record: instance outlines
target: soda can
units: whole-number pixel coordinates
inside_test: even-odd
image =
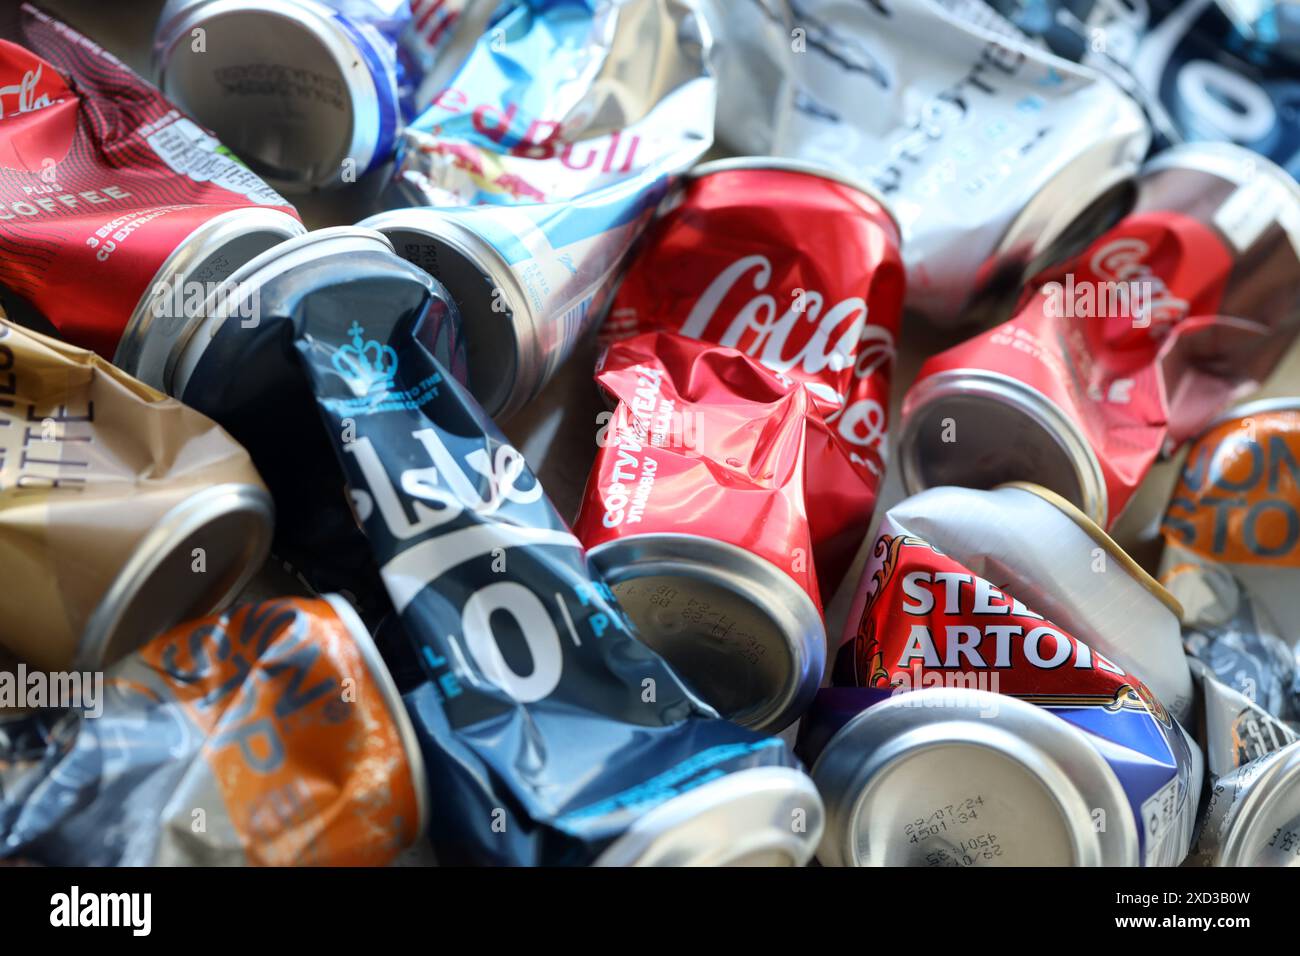
[[[99,715],[50,711],[0,721],[0,856],[21,855],[52,865],[382,865],[415,842],[428,820],[429,800],[420,752],[409,717],[368,632],[345,600],[331,594],[322,599],[284,599],[242,606],[221,615],[187,622],[154,639],[106,674]]]
[[[1139,674],[1163,705],[1181,722],[1191,715],[1193,687],[1181,640],[1181,605],[1092,521],[1059,496],[1039,486],[1019,483],[988,491],[951,487],[933,488],[894,505],[883,520],[881,534],[912,534],[975,574],[988,579],[1126,671]],[[873,581],[864,574],[849,619],[856,630]]]
[[[723,80],[767,92],[769,134],[755,137],[753,113],[733,118],[733,108],[719,114],[725,140],[728,124],[743,125],[748,139],[778,155],[822,162],[873,185],[889,203],[900,224],[908,276],[907,305],[933,323],[950,326],[995,314],[1003,319],[1025,273],[1038,261],[1056,261],[1058,248],[1089,239],[1121,216],[1131,200],[1131,183],[1151,138],[1141,109],[1105,76],[1057,57],[1026,41],[1015,28],[977,24],[931,0],[847,4],[833,0],[792,3],[769,1],[719,6]],[[741,96],[724,87],[719,96],[725,105]],[[738,66],[727,62],[727,49],[746,59]],[[791,28],[773,29],[783,16]],[[742,37],[728,46],[733,31]]]
[[[643,180],[631,179],[581,197],[572,202],[443,209],[411,208],[378,213],[358,224],[385,234],[402,257],[427,271],[450,292],[462,316],[468,364],[468,385],[477,400],[491,416],[504,421],[534,399],[583,337],[601,321],[625,259],[668,189],[667,178]]]
[[[1206,771],[1212,786],[1214,781],[1263,756],[1297,741],[1296,732],[1245,695],[1218,680],[1209,666],[1196,658],[1190,658],[1189,663],[1196,688],[1196,718],[1193,726],[1206,757]]]
[[[1185,661],[1176,662],[1182,673],[1162,673],[1158,654],[1142,657],[1154,670],[1138,675],[1127,662],[1146,652],[1147,622],[1162,625],[1161,615],[1172,616],[1159,598],[1120,567],[1094,574],[1105,582],[1088,587],[1081,572],[1093,558],[1096,541],[1063,512],[1052,516],[1050,503],[1019,487],[987,493],[955,490],[971,513],[985,500],[1001,498],[1024,510],[1012,521],[1024,520],[1023,549],[1038,554],[1042,568],[1025,572],[1033,560],[996,544],[985,552],[974,533],[963,543],[960,531],[943,535],[944,525],[962,527],[968,513],[936,521],[924,522],[929,503],[939,505],[948,489],[936,489],[890,510],[883,518],[846,629],[835,672],[835,683],[908,693],[926,687],[963,687],[995,692],[1040,705],[1084,732],[1118,777],[1137,831],[1141,863],[1148,866],[1178,865],[1189,848],[1203,776],[1203,756],[1147,681],[1154,681],[1176,701],[1177,687],[1189,681]],[[1027,601],[1049,597],[1047,583],[1055,573],[1063,585],[1055,605],[1086,630],[1087,639]],[[1110,601],[1115,594],[1117,609],[1096,609],[1077,602],[1085,595],[1092,604]],[[1030,539],[1052,542],[1053,548],[1035,551]],[[922,537],[918,528],[937,534],[942,545]],[[1087,643],[1093,636],[1106,639],[1105,649]],[[1175,618],[1171,637],[1177,654]],[[1103,826],[1114,825],[1108,811]],[[971,525],[995,526],[975,519]],[[1125,652],[1123,662],[1111,654]]]
[[[413,7],[404,0],[167,0],[154,32],[153,73],[163,94],[213,130],[270,183],[287,191],[337,188],[390,161],[403,124],[412,115],[414,86],[433,55],[427,39],[441,40],[455,19],[456,9],[448,9],[431,25],[440,5],[419,4],[421,29],[412,21]],[[453,0],[449,8],[463,7],[463,0]],[[408,39],[408,51],[398,47]]]
[[[289,317],[297,352],[354,502],[355,511],[395,612],[386,658],[394,669],[420,740],[433,794],[449,795],[433,818],[430,837],[440,861],[521,865],[749,863],[800,865],[811,856],[822,828],[821,798],[784,743],[725,722],[693,695],[664,661],[643,643],[525,462],[466,390],[411,333],[411,325],[394,309],[327,308],[324,301],[301,300]]]
[[[372,626],[391,608],[349,501],[349,496],[292,345],[294,314],[307,308],[362,321],[375,314],[409,329],[412,340],[442,362],[443,369],[464,377],[464,361],[457,309],[444,290],[424,272],[399,258],[383,235],[353,226],[316,230],[270,249],[243,265],[175,336],[157,338],[145,354],[150,363],[131,371],[217,421],[247,449],[265,479],[276,504],[275,554],[316,590],[345,592]]]
[[[304,231],[292,206],[225,151],[213,136],[186,117],[106,50],[27,3],[0,14],[0,72],[13,77],[19,101],[4,104],[4,144],[0,149],[0,278],[12,296],[6,300],[12,318],[56,334],[109,359],[129,360],[154,327],[178,320],[175,305],[221,282],[236,265],[275,243]]]
[[[598,438],[599,451],[573,528],[642,636],[722,716],[744,726],[775,733],[794,722],[807,707],[824,674],[826,639],[816,567],[819,538],[837,504],[858,518],[858,531],[869,519],[871,494],[859,481],[857,499],[851,497],[855,475],[814,410],[810,393],[737,352],[667,333],[650,333],[612,345],[596,380],[619,404]],[[818,498],[816,490],[833,489],[834,500]]]
[[[1193,144],[1163,152],[1143,170],[1134,211],[1077,256],[1036,275],[1013,319],[925,361],[905,398],[897,452],[903,484],[910,493],[943,483],[989,488],[1006,481],[1029,480],[1057,491],[1105,528],[1112,526],[1155,459],[1193,436],[1244,389],[1258,383],[1278,361],[1300,324],[1300,186],[1268,161],[1228,144]]]
[[[607,342],[648,332],[671,332],[739,350],[770,369],[808,387],[815,406],[874,497],[835,559],[821,555],[829,594],[857,550],[883,469],[891,371],[900,327],[905,283],[898,227],[888,204],[872,189],[826,167],[800,161],[762,157],[745,157],[707,163],[692,169],[685,184],[650,230],[618,289],[600,335]]]
[[[561,203],[630,179],[646,181],[684,171],[705,153],[712,141],[716,85],[710,67],[711,38],[693,0],[635,0],[631,2],[538,3],[533,0],[500,0],[470,11],[480,29],[473,33],[465,24],[457,35],[474,42],[463,54],[458,40],[441,57],[458,65],[426,79],[419,102],[422,110],[401,136],[394,174],[383,199],[388,207]]]
[[[822,689],[801,728],[799,752],[812,763],[812,775],[827,804],[827,824],[817,857],[825,866],[1135,866],[1140,862],[1139,833],[1127,794],[1114,768],[1085,732],[1045,709],[1015,698],[969,687],[935,687],[894,695],[859,688]]]
[[[247,453],[214,423],[197,412],[135,381],[94,354],[13,324],[0,316],[0,563],[6,569],[0,595],[0,664],[10,657],[44,671],[99,670],[178,621],[224,607],[265,560],[272,529],[272,502]]]
[[[1207,866],[1300,866],[1300,740],[1267,754],[1228,773],[1214,782],[1208,797],[1201,832],[1188,864]]]

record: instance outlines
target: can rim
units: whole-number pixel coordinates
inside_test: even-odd
[[[817,856],[825,865],[866,866],[856,838],[872,798],[872,780],[880,781],[882,771],[898,760],[948,743],[992,750],[1018,763],[1041,784],[1058,809],[1078,865],[1136,865],[1139,860],[1139,836],[1127,796],[1114,770],[1084,732],[1053,713],[1012,696],[967,687],[935,688],[905,692],[870,706],[853,717],[829,739],[811,771],[826,804],[827,825]],[[1108,820],[1120,820],[1117,840],[1103,840],[1092,825],[1091,810],[1104,809]],[[971,722],[992,707],[1000,723],[1008,713],[1011,718],[1000,726],[985,720],[978,725]],[[1061,763],[1074,764],[1073,773]]]
[[[1108,496],[1103,474],[1095,453],[1074,423],[1057,404],[1036,388],[1001,373],[976,368],[965,367],[939,371],[916,380],[906,394],[896,445],[904,488],[910,496],[931,487],[922,480],[916,442],[917,412],[940,398],[958,395],[976,395],[984,399],[1000,401],[1017,409],[1054,438],[1074,469],[1083,499],[1081,510],[1099,526],[1105,521],[1108,511]]]
[[[1172,168],[1182,168],[1211,174],[1240,186],[1248,185],[1240,166],[1250,164],[1266,173],[1272,180],[1283,188],[1300,211],[1300,184],[1284,169],[1268,157],[1231,142],[1221,141],[1196,141],[1173,145],[1158,153],[1140,168],[1140,176]],[[1300,235],[1284,224],[1279,223],[1291,237],[1294,244],[1300,247]]]
[[[776,732],[790,725],[806,711],[824,676],[827,638],[823,618],[809,594],[777,565],[737,545],[701,535],[678,532],[648,532],[618,537],[588,549],[588,558],[611,586],[641,577],[663,575],[702,581],[726,591],[749,605],[771,625],[771,632],[784,643],[793,666],[779,695],[758,705],[750,714],[724,718],[758,731]]]
[[[1033,494],[1054,506],[1072,521],[1113,559],[1140,585],[1174,613],[1181,625],[1186,614],[1180,602],[1156,579],[1136,562],[1102,527],[1066,498],[1046,487],[1029,481],[1018,480],[999,484],[995,490],[1005,488],[1017,489]]]
[[[813,855],[823,832],[825,813],[821,797],[810,776],[793,767],[762,766],[741,769],[672,797],[639,817],[600,854],[592,865],[602,867],[673,865],[730,865],[743,856],[780,853],[789,858],[791,866],[803,866]],[[802,833],[789,826],[786,811],[797,806],[814,810]],[[706,843],[679,831],[690,823],[705,824],[715,837]]]
[[[169,350],[162,374],[166,393],[182,399],[192,375],[207,348],[230,317],[230,308],[242,302],[247,294],[246,284],[255,281],[258,288],[271,278],[306,261],[313,261],[317,256],[306,256],[302,253],[311,247],[341,240],[353,240],[344,249],[331,251],[393,251],[391,243],[380,233],[356,226],[335,226],[305,232],[277,244],[249,260],[231,273],[222,285],[240,289],[239,297],[222,296],[218,289],[205,300],[199,320],[187,323]],[[266,275],[262,274],[278,263],[278,268]]]
[[[328,603],[353,638],[359,651],[383,697],[385,705],[396,726],[411,772],[418,813],[416,840],[424,838],[430,819],[430,795],[423,755],[414,726],[400,693],[368,629],[351,603],[337,593],[325,593],[320,598]]]
[[[686,181],[693,181],[717,173],[750,170],[772,170],[803,174],[844,185],[865,195],[879,205],[890,219],[898,236],[898,243],[902,244],[902,229],[898,218],[890,203],[881,191],[866,181],[841,171],[827,164],[803,159],[775,156],[741,156],[713,160],[698,164],[683,174]]]
[[[1198,435],[1196,439],[1198,441],[1223,424],[1253,416],[1275,412],[1300,411],[1300,396],[1279,396],[1275,397],[1255,399],[1226,409],[1213,418]]]
[[[273,503],[266,489],[257,485],[230,482],[201,488],[188,495],[161,516],[140,540],[89,616],[71,666],[76,670],[98,670],[106,663],[105,657],[117,638],[123,615],[134,599],[141,593],[169,555],[186,539],[219,519],[243,512],[254,520],[255,536],[244,542],[244,553],[247,558],[242,569],[233,564],[236,572],[223,592],[213,592],[206,607],[193,609],[197,616],[204,616],[225,606],[241,591],[263,563],[269,551],[273,524]],[[173,624],[179,622],[189,608],[178,609]]]
[[[380,148],[380,90],[364,56],[348,32],[337,25],[329,8],[320,6],[311,0],[211,0],[182,8],[166,21],[160,21],[153,41],[152,72],[159,90],[170,99],[175,95],[166,93],[166,75],[175,47],[186,39],[194,28],[216,17],[232,14],[266,14],[297,25],[329,53],[347,89],[353,112],[351,138],[341,142],[337,154],[339,169],[327,178],[268,175],[255,171],[262,180],[274,188],[288,190],[329,186],[341,180],[343,159],[354,158],[358,169],[367,170]],[[369,86],[358,83],[350,66],[354,63],[361,63]]]
[[[1284,797],[1300,792],[1300,741],[1296,741],[1258,759],[1270,761],[1262,775],[1250,783],[1232,814],[1227,834],[1214,855],[1214,864],[1220,866],[1237,866],[1250,865],[1247,854],[1253,847],[1257,847],[1270,826],[1277,822],[1271,815],[1276,812],[1272,803],[1277,800],[1277,795]]]
[[[357,226],[374,230],[386,236],[388,231],[403,230],[423,234],[431,240],[444,243],[472,264],[494,287],[502,291],[514,333],[516,345],[516,368],[514,380],[504,397],[492,408],[482,401],[471,375],[469,385],[470,391],[492,419],[506,420],[522,409],[535,392],[539,371],[538,320],[514,271],[499,250],[477,230],[452,215],[455,211],[419,206],[384,211],[361,220]]]
[[[276,207],[249,206],[236,208],[208,219],[187,235],[164,261],[144,290],[125,328],[114,355],[113,363],[153,387],[165,392],[164,367],[153,367],[160,358],[165,366],[165,355],[179,339],[188,337],[186,328],[190,321],[174,320],[181,326],[173,331],[165,327],[156,327],[159,320],[151,314],[155,288],[160,284],[169,284],[185,276],[194,263],[225,250],[236,242],[263,235],[283,241],[305,234],[307,230],[300,220]],[[239,270],[238,266],[230,272],[231,278]]]

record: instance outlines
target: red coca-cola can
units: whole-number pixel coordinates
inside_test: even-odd
[[[1036,276],[1013,319],[926,361],[905,398],[897,452],[903,482],[909,493],[945,484],[989,489],[1007,481],[1030,480],[1058,492],[1103,527],[1111,527],[1155,460],[1198,432],[1211,418],[1270,372],[1300,328],[1300,188],[1286,172],[1253,153],[1230,144],[1189,144],[1162,153],[1142,170],[1134,210],[1077,256]]]

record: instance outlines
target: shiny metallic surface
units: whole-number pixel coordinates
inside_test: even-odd
[[[1200,744],[1206,753],[1206,771],[1212,780],[1226,775],[1250,762],[1296,741],[1298,736],[1291,728],[1258,706],[1245,695],[1220,682],[1206,664],[1195,658],[1188,659],[1196,691],[1196,724]]]
[[[1098,524],[1107,521],[1107,488],[1095,453],[1069,417],[1039,391],[1006,376],[978,369],[960,369],[937,373],[920,380],[908,392],[895,449],[896,461],[908,494],[944,484],[988,489],[1013,480],[1027,480],[1056,490]],[[951,425],[956,440],[944,440]]]
[[[761,558],[734,545],[693,534],[677,534],[635,534],[592,547],[588,558],[611,586],[623,608],[637,625],[642,641],[661,654],[694,691],[725,718],[754,729],[776,732],[793,723],[806,709],[823,677],[827,641],[820,613],[807,593],[788,574]],[[714,615],[733,624],[721,634],[703,621]]]
[[[1189,862],[1193,864],[1220,866],[1300,866],[1300,742],[1296,742],[1245,765],[1215,782],[1205,812],[1205,823]]]
[[[163,374],[168,355],[176,342],[188,336],[187,323],[195,317],[154,314],[167,308],[163,301],[171,296],[173,288],[186,282],[224,284],[237,269],[261,253],[285,240],[306,233],[306,228],[296,219],[275,209],[244,207],[214,218],[203,224],[164,262],[128,323],[114,357],[114,364],[150,385],[164,391]]]
[[[1084,733],[1045,710],[1010,697],[968,688],[929,688],[895,696],[860,713],[829,740],[811,771],[827,807],[827,827],[817,857],[826,866],[954,866],[1025,865],[1133,866],[1139,863],[1138,833],[1123,788],[1112,769]],[[1107,821],[1104,830],[1094,825],[1097,818]]]
[[[803,866],[811,859],[823,832],[824,810],[821,798],[807,774],[793,768],[759,767],[739,771],[687,791],[646,813],[601,854],[593,866]]]

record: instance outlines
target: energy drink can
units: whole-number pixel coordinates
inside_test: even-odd
[[[345,600],[333,595],[320,599],[286,599],[246,605],[219,616],[187,622],[154,639],[108,672],[101,714],[90,719],[76,712],[45,711],[0,723],[0,856],[19,855],[58,865],[380,865],[391,861],[421,834],[430,810],[422,761],[409,717],[368,632]]]
[[[1300,186],[1267,160],[1226,144],[1196,144],[1165,151],[1143,169],[1134,211],[1077,256],[1037,275],[1012,320],[927,360],[905,398],[897,451],[903,483],[910,493],[942,483],[989,488],[1006,481],[1027,480],[1052,488],[1105,528],[1112,525],[1157,457],[1189,439],[1245,389],[1255,385],[1275,366],[1300,325]]]
[[[6,301],[12,317],[128,365],[157,327],[184,324],[185,303],[204,296],[243,261],[303,229],[288,203],[224,150],[214,137],[185,117],[111,54],[27,3],[0,13],[0,68],[22,80],[25,109],[6,111],[0,126],[0,280],[11,295]]]
[[[154,42],[154,71],[163,94],[210,128],[268,181],[287,191],[340,187],[390,160],[402,124],[404,95],[409,110],[416,63],[399,55],[399,41],[411,26],[412,9],[405,0],[168,0],[157,25]]]
[[[272,526],[272,503],[245,450],[203,415],[137,382],[97,356],[0,319],[0,564],[6,569],[0,595],[0,651],[41,670],[98,670],[182,619],[219,609],[234,596],[266,557]]]
[[[817,854],[826,866],[1136,866],[1140,861],[1138,829],[1118,775],[1086,733],[1049,711],[1017,699],[974,688],[935,687],[894,695],[857,688],[823,689],[801,728],[799,753],[813,763],[812,775],[827,804],[827,826]]]
[[[469,388],[492,417],[505,420],[533,399],[584,336],[602,320],[625,259],[669,187],[667,178],[641,180],[631,179],[564,203],[541,203],[514,207],[488,206],[434,210],[419,208],[393,210],[370,217],[358,225],[384,233],[400,255],[427,271],[449,291],[460,311],[466,343]]]

